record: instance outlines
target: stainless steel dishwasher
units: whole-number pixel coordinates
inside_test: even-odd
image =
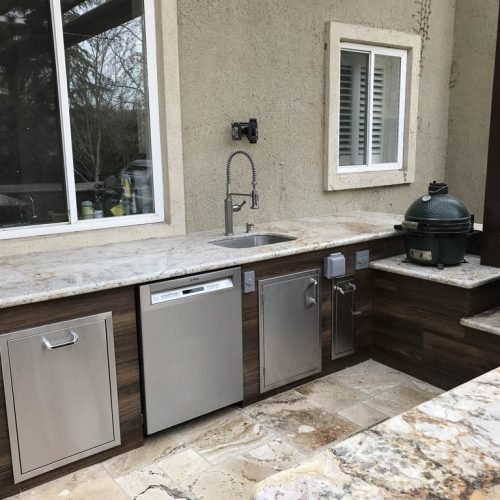
[[[150,434],[240,401],[243,396],[241,275],[240,268],[214,272],[140,286],[140,310],[142,365],[146,433]]]

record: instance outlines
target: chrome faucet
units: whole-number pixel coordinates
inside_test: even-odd
[[[251,198],[251,209],[258,209],[258,195],[256,189],[256,168],[252,156],[244,150],[237,150],[231,153],[227,161],[227,186],[225,204],[225,235],[233,235],[233,212],[239,212],[246,202],[245,199],[241,204],[233,203],[232,196],[243,196]],[[232,159],[239,154],[245,156],[250,162],[252,170],[252,193],[235,193],[231,191],[231,171],[230,171]]]

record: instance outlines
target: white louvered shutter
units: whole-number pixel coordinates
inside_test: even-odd
[[[374,70],[373,93],[372,129],[372,162],[377,163],[381,163],[382,161],[384,138],[384,92],[385,88],[384,83],[384,69],[375,67]]]
[[[352,143],[352,123],[353,101],[353,70],[352,66],[343,64],[340,71],[340,111],[339,134],[339,155],[340,165],[350,165],[352,161],[351,159]]]

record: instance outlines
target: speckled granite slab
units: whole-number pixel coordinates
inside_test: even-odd
[[[500,499],[500,367],[421,405],[323,451],[298,467],[273,475],[257,485],[254,491],[254,500],[302,500],[322,498],[351,499],[381,498],[388,499],[427,498],[442,499],[460,498],[483,499]]]
[[[461,319],[460,324],[466,327],[486,332],[491,333],[495,335],[500,335],[500,307],[498,307],[493,309],[483,312],[471,317]]]
[[[184,275],[239,265],[247,263],[362,242],[396,235],[393,225],[401,221],[401,216],[391,214],[368,212],[351,212],[328,216],[314,217],[256,225],[253,232],[257,234],[270,233],[294,236],[296,240],[255,248],[238,249],[215,246],[212,241],[225,238],[222,230],[196,233],[187,236],[151,239],[61,251],[12,256],[0,259],[0,308],[30,303]],[[242,236],[243,229],[238,227],[236,233]]]
[[[475,255],[466,255],[466,262],[456,266],[450,266],[440,270],[433,266],[426,266],[408,262],[404,262],[405,254],[393,257],[387,258],[371,262],[369,267],[379,270],[454,286],[469,289],[477,287],[500,279],[500,268],[485,266],[480,266],[480,257]]]

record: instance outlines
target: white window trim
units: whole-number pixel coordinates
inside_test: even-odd
[[[368,103],[367,128],[367,148],[368,152],[367,156],[368,160],[366,165],[338,165],[337,173],[349,173],[374,171],[397,170],[403,167],[404,122],[405,112],[406,86],[407,56],[406,50],[369,45],[345,42],[341,42],[340,46],[341,50],[345,49],[354,52],[358,52],[368,54],[371,86],[368,90],[368,94],[369,98]],[[397,162],[372,164],[372,130],[371,126],[373,118],[373,94],[372,90],[374,83],[374,60],[376,55],[382,55],[400,58],[401,64],[399,94],[398,141]]]
[[[0,240],[16,238],[51,235],[98,229],[113,228],[165,222],[165,216],[162,167],[162,153],[161,148],[157,69],[155,5],[155,0],[144,0],[144,24],[146,44],[148,85],[148,99],[151,140],[151,154],[154,202],[155,213],[111,217],[100,219],[78,220],[78,211],[76,201],[76,189],[74,176],[70,117],[62,17],[60,6],[60,0],[49,0],[51,11],[55,57],[56,79],[58,87],[63,153],[64,168],[69,221],[64,223],[44,224],[36,226],[24,226],[5,228],[0,228]],[[176,65],[173,69],[177,68],[178,61],[175,61]]]
[[[343,23],[331,22],[327,24],[327,42],[325,92],[325,151],[324,174],[324,190],[331,191],[412,183],[415,177],[416,132],[417,128],[419,75],[419,64],[421,40],[418,35]],[[364,46],[377,53],[391,55],[396,51],[405,53],[405,71],[400,72],[404,83],[404,98],[400,91],[400,111],[403,98],[405,113],[400,119],[398,142],[402,147],[398,154],[398,164],[378,164],[375,168],[363,166],[339,166],[339,159],[340,67],[341,48],[357,47],[353,50],[359,50]],[[369,106],[371,114],[372,102]],[[374,65],[370,65],[371,71]]]

